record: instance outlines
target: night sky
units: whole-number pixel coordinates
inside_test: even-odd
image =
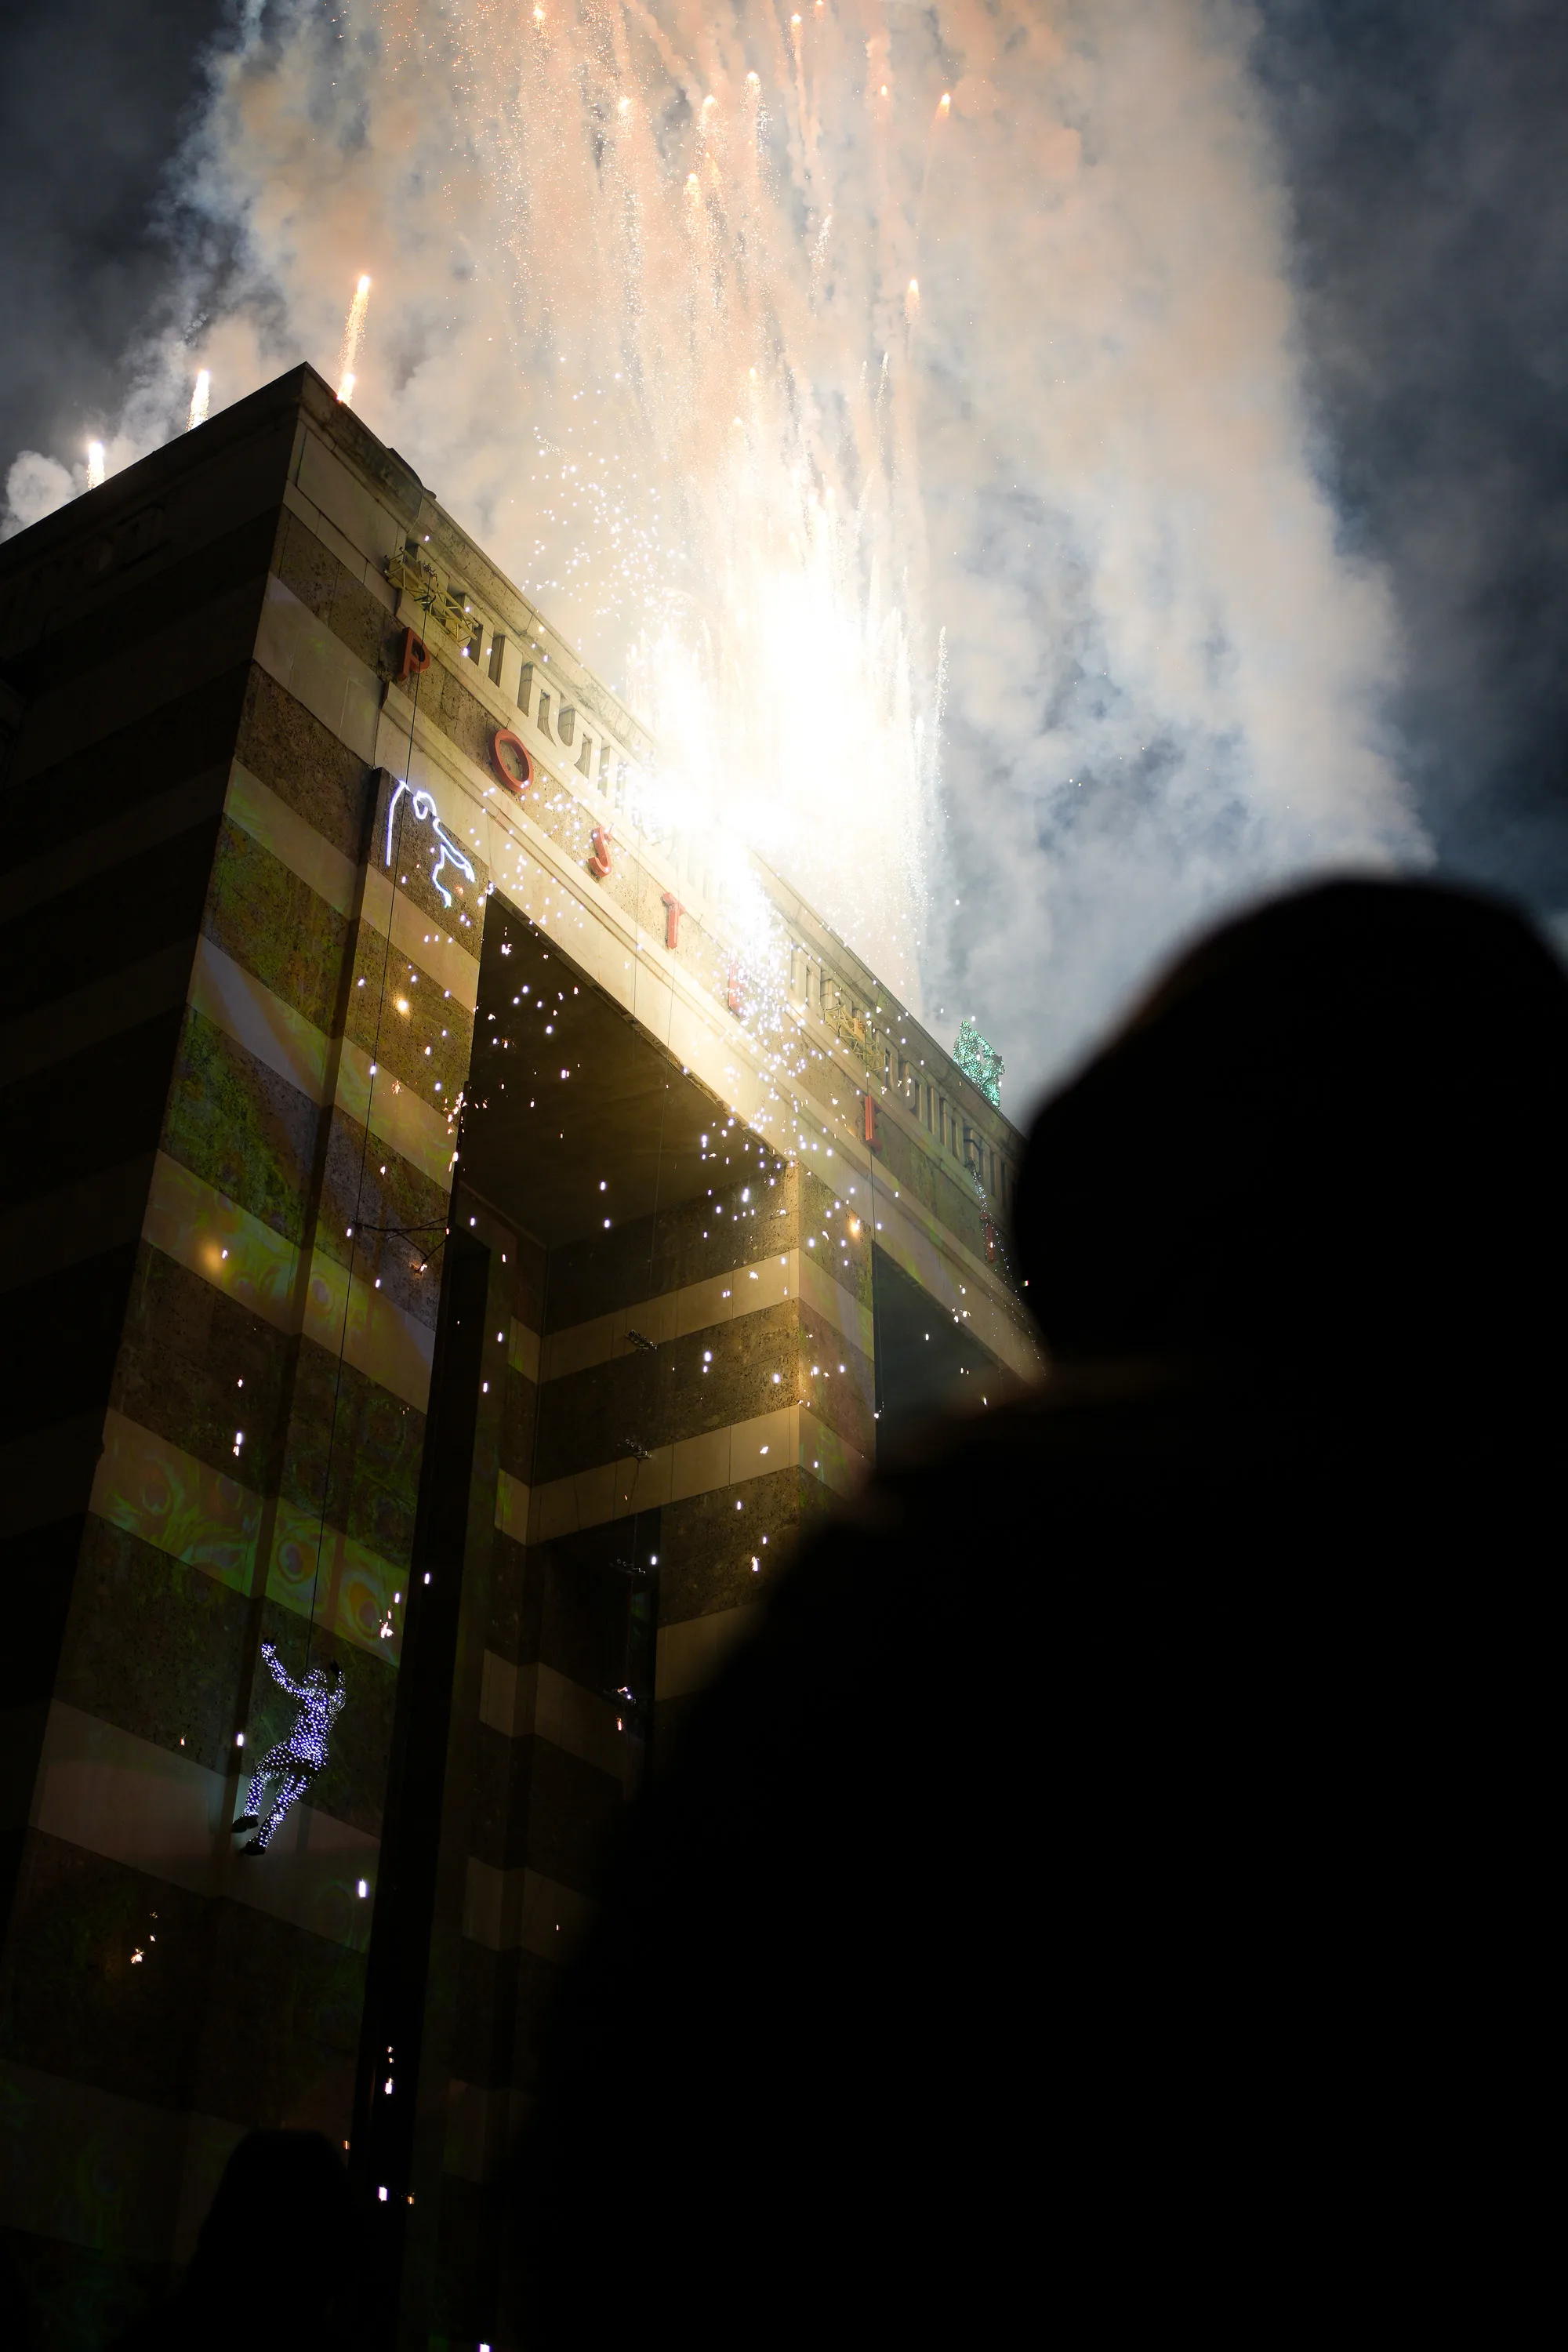
[[[1568,9],[1543,0],[1266,0],[1257,64],[1277,122],[1293,216],[1300,318],[1321,454],[1349,545],[1378,560],[1392,582],[1405,642],[1405,683],[1388,716],[1392,743],[1444,866],[1522,894],[1547,918],[1568,915]],[[10,214],[0,256],[6,361],[0,377],[0,467],[23,446],[70,457],[113,404],[121,354],[159,304],[167,276],[159,178],[198,87],[200,45],[225,19],[211,0],[163,0],[155,18],[94,0],[58,0],[8,29],[0,106]]]
[[[1464,0],[1274,0],[1259,58],[1279,125],[1296,216],[1302,321],[1324,437],[1323,464],[1351,539],[1388,568],[1406,642],[1407,686],[1390,718],[1441,859],[1559,916],[1568,906],[1568,9],[1529,0],[1464,5]]]

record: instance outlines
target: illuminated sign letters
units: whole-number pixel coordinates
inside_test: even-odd
[[[494,734],[491,748],[492,764],[500,779],[510,791],[521,797],[527,790],[532,780],[531,761],[525,747],[517,733],[502,728]],[[510,752],[516,762],[516,772],[507,764],[502,751]]]

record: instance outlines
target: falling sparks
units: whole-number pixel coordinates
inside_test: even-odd
[[[88,486],[89,489],[101,486],[105,478],[105,450],[103,443],[94,440],[88,443]]]
[[[808,75],[767,94],[753,69],[737,105],[711,89],[701,99],[686,149],[655,141],[650,90],[619,86],[578,27],[564,26],[555,53],[530,52],[521,113],[497,105],[496,226],[520,288],[532,288],[567,374],[544,378],[552,412],[533,423],[523,584],[594,626],[596,666],[618,645],[630,704],[648,724],[659,751],[627,785],[637,827],[651,843],[701,839],[708,908],[738,951],[736,997],[748,1020],[782,998],[781,941],[751,853],[788,874],[890,977],[915,993],[935,821],[939,718],[921,605],[924,562],[914,458],[913,385],[897,352],[863,377],[832,423],[799,393],[825,343],[836,180],[815,163],[802,212],[771,201],[763,173],[765,109],[784,108],[813,154],[818,145]],[[530,213],[571,224],[574,244],[600,257],[590,290],[589,346],[624,353],[631,367],[575,372],[527,229]],[[789,26],[797,58],[822,68],[817,44],[838,35],[797,10]],[[493,74],[493,61],[473,47],[459,55],[463,80]],[[905,269],[887,289],[913,320],[920,301]],[[557,123],[548,146],[506,128],[511,121]]]
[[[338,361],[338,399],[345,405],[351,404],[356,380],[355,371],[363,331],[372,281],[367,273],[360,277],[346,315]]]
[[[211,378],[209,371],[204,368],[197,373],[192,393],[187,421],[187,430],[194,430],[207,420],[209,410]]]
[[[388,32],[332,176],[322,179],[323,128],[347,96],[319,91],[323,111],[270,112],[237,66],[227,152],[251,152],[254,184],[315,188],[324,245],[341,251],[395,215],[402,258],[377,275],[378,350],[425,351],[405,387],[376,373],[376,432],[426,453],[449,512],[481,523],[482,543],[634,711],[652,739],[619,801],[650,847],[701,843],[692,914],[736,955],[736,997],[749,1021],[782,999],[782,945],[756,858],[785,876],[908,999],[918,1000],[938,827],[933,618],[928,618],[913,334],[877,332],[906,303],[919,233],[879,194],[884,163],[826,135],[836,92],[892,89],[887,56],[868,79],[864,36],[815,3],[782,12],[783,71],[718,73],[706,11],[674,12],[658,53],[604,31],[642,16],[614,0],[605,15],[524,0],[531,38],[501,41],[493,6],[437,12],[427,43],[410,47],[395,0],[364,0],[356,16]],[[307,245],[270,257],[285,304],[318,307],[332,289]],[[338,362],[338,398],[356,398],[369,274],[350,306]],[[551,735],[572,703],[533,647]],[[437,308],[426,260],[438,250],[486,257],[442,274]],[[583,257],[569,299],[547,255],[560,245]],[[313,72],[307,49],[284,41],[287,71]],[[462,190],[438,156],[470,153]]]

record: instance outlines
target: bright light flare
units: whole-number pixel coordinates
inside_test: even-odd
[[[338,398],[344,406],[351,404],[356,380],[355,373],[372,284],[370,275],[364,274],[360,277],[346,316],[338,360]]]
[[[779,421],[762,399],[756,447],[732,420],[723,478],[710,522],[718,560],[708,609],[696,627],[678,606],[639,645],[634,663],[634,700],[646,710],[662,751],[659,771],[647,784],[647,817],[657,829],[694,834],[705,842],[726,929],[741,945],[749,1008],[788,994],[776,919],[746,854],[751,847],[841,917],[849,936],[875,941],[879,968],[912,991],[926,891],[923,809],[928,789],[904,614],[865,565],[858,514],[778,464],[769,445]]]
[[[211,378],[209,370],[202,369],[196,373],[190,404],[187,423],[187,430],[193,430],[208,420]]]
[[[549,40],[493,45],[491,8],[443,12],[451,83],[491,126],[459,179],[429,178],[409,217],[488,256],[483,329],[473,331],[471,281],[455,278],[450,330],[426,352],[417,392],[454,419],[470,414],[477,369],[500,430],[472,434],[457,468],[469,511],[490,481],[498,554],[648,728],[654,745],[616,791],[629,835],[640,831],[688,877],[692,915],[723,939],[747,1026],[777,1027],[789,1000],[787,956],[753,861],[764,857],[908,998],[918,1000],[938,807],[937,720],[919,485],[912,331],[887,355],[862,330],[906,302],[914,254],[834,236],[870,203],[864,158],[821,139],[818,85],[804,70],[804,24],[813,22],[813,71],[865,97],[865,42],[801,0],[780,14],[798,47],[784,77],[745,69],[716,89],[704,40],[700,63],[603,45],[596,15],[524,0],[522,22],[548,20]],[[428,108],[413,54],[393,47],[376,104]],[[367,277],[349,310],[336,383],[346,405],[362,357]],[[568,297],[546,264],[542,224],[584,262]],[[400,260],[396,288],[375,298],[417,308],[426,278]],[[408,398],[377,363],[376,396],[401,417]],[[774,181],[784,152],[797,158],[798,202]],[[869,89],[892,98],[889,62],[879,51]],[[384,320],[388,352],[398,346],[407,310]],[[666,111],[673,90],[694,92],[690,116]],[[707,12],[670,12],[695,35]]]
[[[100,441],[93,440],[88,444],[88,486],[89,489],[101,486],[105,478],[105,446]]]

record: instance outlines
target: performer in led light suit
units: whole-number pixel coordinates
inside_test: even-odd
[[[260,1759],[250,1782],[244,1813],[233,1823],[234,1831],[255,1830],[241,1850],[247,1853],[261,1853],[289,1809],[328,1761],[330,1728],[347,1700],[341,1666],[334,1661],[327,1667],[312,1666],[301,1685],[293,1682],[279,1664],[274,1644],[264,1643],[260,1651],[276,1683],[300,1704],[300,1712],[287,1739],[276,1745]],[[258,1826],[260,1805],[267,1782],[275,1780],[279,1783],[270,1810]]]

